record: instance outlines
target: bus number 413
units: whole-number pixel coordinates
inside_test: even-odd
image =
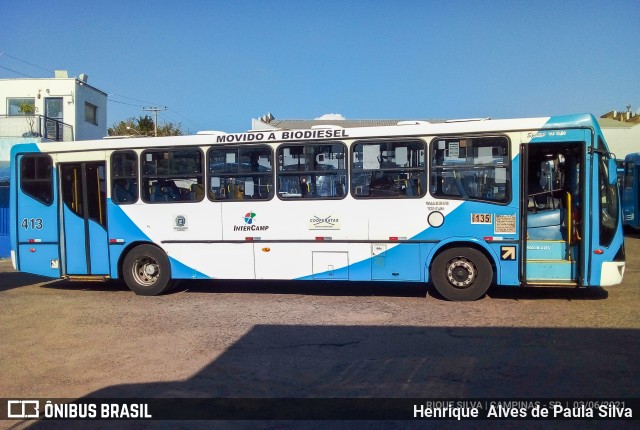
[[[43,228],[43,222],[42,218],[24,218],[22,221],[21,225],[25,230],[32,229],[39,230]]]

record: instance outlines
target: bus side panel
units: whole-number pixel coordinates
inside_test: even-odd
[[[429,272],[431,263],[439,251],[445,247],[452,246],[464,248],[471,245],[482,250],[490,257],[489,262],[495,265],[495,283],[502,285],[519,285],[518,272],[518,260],[519,256],[517,242],[519,221],[516,208],[509,206],[502,206],[479,202],[462,202],[453,201],[442,201],[444,220],[441,226],[437,227],[430,226],[412,239],[427,240],[438,242],[429,246],[429,252],[425,256],[425,282],[430,280]],[[511,202],[516,202],[517,198],[513,197]]]
[[[127,246],[134,243],[154,243],[167,252],[171,266],[171,276],[175,279],[211,279],[209,276],[184,264],[183,261],[192,262],[194,258],[201,257],[211,262],[210,250],[217,249],[218,244],[190,244],[164,245],[160,243],[156,243],[147,235],[140,228],[125,211],[136,212],[141,208],[157,210],[157,206],[149,208],[143,203],[119,206],[113,203],[111,199],[107,199],[107,216],[109,228],[108,236],[105,240],[109,243],[109,255],[104,257],[109,263],[109,271],[113,279],[118,279],[120,275],[118,266],[124,256],[123,253]],[[146,215],[148,222],[141,227],[152,230],[151,217]],[[95,225],[96,230],[99,230],[99,226]]]
[[[66,204],[63,204],[64,217],[65,223],[65,240],[66,270],[68,274],[87,274],[87,269],[85,256],[86,254],[86,247],[85,234],[84,219],[80,218],[69,209]],[[71,248],[72,252],[68,252]]]
[[[59,232],[57,204],[58,200],[58,188],[53,185],[53,202],[48,206],[21,192],[19,168],[15,167],[15,177],[14,175],[16,186],[15,197],[16,209],[15,226],[17,239],[14,246],[17,253],[17,270],[29,273],[56,278],[61,277],[59,250]],[[57,184],[57,174],[54,168],[52,172],[53,184]],[[19,167],[22,154],[14,158],[15,165]]]
[[[340,252],[347,246],[343,244],[331,244],[328,246],[320,246],[326,244],[318,244],[306,242],[292,243],[266,243],[256,244],[255,265],[255,271],[256,279],[313,279],[313,251],[325,251]]]
[[[58,244],[48,244],[35,243],[31,244],[22,244],[18,245],[19,264],[19,270],[23,272],[55,278],[60,277],[59,258],[59,248]]]
[[[137,226],[123,210],[121,206],[113,204],[110,198],[107,198],[107,205],[108,233],[109,253],[109,271],[111,278],[117,279],[119,276],[118,264],[127,245],[136,242],[151,242],[148,236],[143,233],[141,229]]]
[[[109,274],[109,250],[107,246],[101,245],[108,243],[107,236],[107,231],[100,225],[93,220],[89,220],[88,224],[89,226],[89,235],[92,241],[92,244],[101,244],[100,246],[92,245],[90,254],[91,268],[92,273],[97,274]]]
[[[372,247],[372,280],[420,281],[422,276],[420,252],[420,248],[419,244],[409,244],[405,243],[395,246],[391,243],[375,243],[371,245]]]
[[[255,279],[253,248],[253,242],[237,243],[215,243],[171,243],[164,246],[170,258],[173,279],[211,279],[215,278],[226,279]]]

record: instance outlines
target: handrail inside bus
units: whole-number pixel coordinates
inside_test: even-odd
[[[568,244],[566,245],[571,245],[572,241],[572,209],[571,205],[572,199],[571,193],[567,192],[567,239]],[[568,248],[570,254],[570,246],[566,247]]]

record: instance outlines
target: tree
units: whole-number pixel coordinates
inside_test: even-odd
[[[35,119],[34,115],[35,113],[35,105],[30,103],[21,103],[19,107],[19,114],[27,116],[26,120],[29,126],[30,130],[30,137],[35,135],[34,129]]]
[[[112,136],[137,135],[138,133],[143,136],[154,136],[154,120],[148,115],[147,115],[136,118],[132,117],[118,123],[114,123],[108,130],[108,135]],[[157,136],[177,136],[184,135],[180,123],[176,124],[169,122],[158,125],[157,132]]]

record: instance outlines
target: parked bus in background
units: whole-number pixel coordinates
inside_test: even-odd
[[[448,300],[474,300],[482,297],[491,285],[518,286],[555,285],[570,287],[602,287],[621,283],[625,264],[615,162],[593,115],[584,114],[558,117],[496,120],[461,120],[437,122],[406,121],[394,126],[353,128],[325,126],[302,130],[277,130],[234,133],[211,132],[190,136],[15,145],[11,154],[11,254],[16,270],[57,278],[82,279],[123,279],[136,294],[153,295],[166,291],[175,279],[275,279],[279,280],[429,282]]]
[[[622,221],[624,226],[636,229],[640,228],[640,206],[639,202],[640,184],[640,173],[638,170],[640,167],[640,153],[632,153],[625,156],[623,170],[623,177],[620,188],[622,196]]]

